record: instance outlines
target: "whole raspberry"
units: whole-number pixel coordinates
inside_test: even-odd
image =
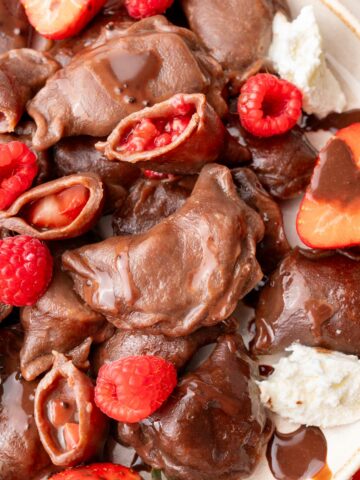
[[[243,86],[241,92],[238,102],[238,110],[243,127],[252,134],[259,137],[268,137],[285,133],[295,125],[301,114],[302,102],[302,94],[299,89],[288,81],[280,79],[273,75],[269,74],[258,74],[249,78]]]
[[[16,199],[20,195],[30,187],[38,171],[37,158],[35,154],[24,144],[17,141],[4,144],[0,144],[0,210],[6,210]]]
[[[144,356],[130,356],[108,364],[103,365],[99,371],[95,389],[95,403],[109,417],[125,423],[135,423],[147,417],[156,411],[171,394],[177,383],[177,375],[175,367],[161,357],[142,355]]]
[[[164,13],[173,3],[174,0],[125,0],[125,5],[130,16],[136,19],[139,19],[156,15]]]
[[[53,259],[46,245],[41,242],[37,239],[24,235],[12,237],[8,237],[0,241],[0,302],[6,304],[20,307],[23,306],[33,305],[42,295],[46,290],[52,277]]]

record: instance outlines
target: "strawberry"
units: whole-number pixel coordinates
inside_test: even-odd
[[[65,189],[59,193],[46,196],[32,203],[25,214],[27,221],[31,224],[39,228],[60,228],[69,225],[81,212],[88,200],[89,196],[89,190],[81,185],[77,185]]]
[[[338,131],[330,140],[321,152],[310,183],[300,207],[297,218],[297,231],[302,241],[307,245],[313,248],[326,249],[344,248],[360,244],[360,122]]]
[[[352,480],[360,480],[360,469],[352,478]]]
[[[142,480],[139,474],[126,467],[109,463],[102,463],[66,470],[51,477],[51,480]]]
[[[30,23],[41,35],[54,40],[61,40],[75,35],[79,33],[100,10],[106,2],[106,0],[20,0],[24,7]]]

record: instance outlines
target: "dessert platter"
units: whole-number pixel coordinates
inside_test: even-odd
[[[360,480],[360,7],[357,0],[0,0],[0,480]]]

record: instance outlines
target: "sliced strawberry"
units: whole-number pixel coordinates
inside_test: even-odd
[[[302,241],[311,248],[328,249],[341,248],[360,245],[360,122],[341,130],[332,138],[321,152],[310,183],[300,207],[297,218],[297,231]]]
[[[87,203],[89,196],[89,190],[81,185],[75,185],[77,186],[70,187],[57,194],[49,195],[34,202],[28,209],[25,216],[29,223],[39,228],[60,228],[69,225],[81,212]]]
[[[64,434],[64,439],[67,449],[70,450],[75,449],[79,442],[80,437],[79,434],[79,424],[77,423],[66,423],[64,427],[63,436]]]
[[[121,480],[142,480],[139,474],[123,466],[109,463],[104,463],[102,464],[97,464],[66,470],[52,477],[51,480]]]
[[[24,7],[30,23],[40,34],[50,39],[59,40],[73,36],[80,32],[87,24],[100,10],[106,2],[106,0],[20,0]]]

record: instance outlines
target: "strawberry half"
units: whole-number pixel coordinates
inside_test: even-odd
[[[59,193],[46,196],[32,203],[26,212],[25,216],[27,221],[31,224],[39,228],[59,228],[67,226],[79,215],[87,203],[89,196],[89,190],[81,185],[77,185],[65,189]]]
[[[139,474],[123,466],[109,463],[105,463],[101,464],[97,464],[66,470],[52,477],[51,480],[121,480],[141,480]]]
[[[310,183],[300,207],[297,218],[297,231],[302,241],[311,248],[326,249],[344,248],[360,244],[360,122],[338,131],[330,140],[321,152]]]
[[[78,34],[87,24],[100,10],[106,2],[106,0],[20,0],[24,7],[30,23],[41,35],[54,40],[61,40]]]

